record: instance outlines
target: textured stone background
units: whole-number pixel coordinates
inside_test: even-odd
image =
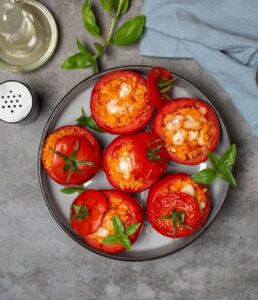
[[[91,71],[62,71],[60,65],[65,58],[76,51],[75,40],[77,36],[87,43],[91,41],[81,24],[80,15],[82,0],[60,1],[43,0],[55,15],[59,26],[60,34],[59,46],[54,56],[45,66],[34,72],[20,75],[0,70],[0,81],[15,79],[23,81],[36,90],[42,99],[42,109],[39,119],[33,124],[26,126],[20,126],[1,124],[1,146],[0,167],[1,173],[0,216],[0,300],[27,299],[153,299],[206,299],[257,299],[258,291],[258,171],[258,140],[251,135],[248,127],[227,96],[210,76],[194,61],[181,59],[156,59],[141,57],[137,45],[131,47],[111,50],[103,61],[102,69],[121,65],[136,64],[163,65],[191,81],[213,99],[228,124],[231,135],[238,148],[238,159],[236,169],[238,188],[230,191],[220,215],[204,235],[188,247],[176,254],[154,261],[138,263],[115,261],[101,257],[89,252],[70,239],[56,223],[49,212],[41,195],[37,177],[37,152],[42,130],[52,110],[63,96],[76,84],[91,73]],[[142,1],[133,1],[132,7],[127,17],[135,15],[140,9]],[[103,14],[99,14],[100,23],[108,23],[109,19]]]

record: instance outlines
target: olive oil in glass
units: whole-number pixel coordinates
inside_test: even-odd
[[[12,0],[0,1],[0,66],[1,66],[15,72],[24,72],[33,70],[44,64],[50,57],[53,53],[55,49],[57,41],[57,30],[55,20],[46,7],[37,1],[33,0],[16,1]]]

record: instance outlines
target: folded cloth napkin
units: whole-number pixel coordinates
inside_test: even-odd
[[[143,14],[147,16],[146,29],[145,33],[141,41],[140,50],[143,55],[162,57],[176,57],[193,58],[209,72],[220,84],[232,99],[236,106],[250,125],[255,135],[258,136],[258,90],[257,86],[258,64],[258,0],[145,0],[143,7]]]

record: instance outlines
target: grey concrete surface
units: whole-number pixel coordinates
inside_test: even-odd
[[[101,300],[114,299],[154,299],[186,299],[224,300],[231,299],[258,299],[258,140],[250,134],[250,130],[228,97],[213,79],[194,61],[182,59],[156,59],[139,56],[138,45],[110,50],[102,63],[102,69],[116,66],[132,64],[163,65],[184,76],[207,94],[221,111],[229,127],[233,142],[237,143],[238,157],[235,171],[239,188],[231,189],[221,212],[216,220],[202,237],[180,252],[159,260],[139,263],[114,261],[91,253],[77,244],[65,234],[52,217],[41,195],[37,175],[37,152],[42,131],[49,116],[53,109],[63,96],[76,84],[90,74],[92,70],[78,71],[64,71],[59,66],[65,58],[76,51],[75,42],[76,36],[86,43],[93,41],[85,32],[80,19],[81,1],[43,0],[55,15],[60,31],[59,45],[54,56],[45,66],[34,72],[26,74],[14,74],[0,69],[0,81],[11,79],[21,80],[31,86],[40,95],[42,102],[41,116],[33,124],[25,126],[0,124],[1,149],[0,163],[1,181],[0,206],[0,300],[33,299],[97,299]],[[132,1],[132,8],[126,17],[135,15],[140,9],[142,1]],[[102,24],[110,22],[105,14],[100,13],[98,18]]]

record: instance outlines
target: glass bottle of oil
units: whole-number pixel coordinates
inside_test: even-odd
[[[52,54],[55,48],[57,40],[57,31],[55,22],[52,16],[45,6],[34,0],[15,1],[13,0],[0,1],[0,65],[12,71],[21,72],[30,71],[37,68],[47,61]]]

